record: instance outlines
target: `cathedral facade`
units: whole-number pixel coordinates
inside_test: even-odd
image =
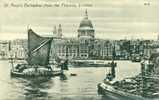
[[[87,10],[85,11],[85,15],[84,17],[80,23],[79,28],[77,30],[78,33],[77,38],[63,38],[62,35],[62,29],[60,24],[59,27],[57,31],[56,30],[56,26],[54,29],[53,33],[55,37],[57,37],[59,38],[54,40],[55,46],[54,44],[55,48],[55,52],[56,56],[58,56],[60,58],[77,58],[86,59],[90,58],[93,54],[93,52],[94,46],[93,46],[95,38],[95,31],[93,27],[93,25],[91,21],[90,19],[89,21]]]
[[[57,55],[54,55],[60,58],[77,59],[91,59],[97,57],[103,58],[103,56],[109,56],[108,54],[110,54],[111,57],[112,51],[105,49],[105,45],[106,46],[104,42],[100,40],[95,38],[95,30],[93,26],[92,21],[88,18],[88,14],[86,9],[84,17],[81,21],[77,30],[78,36],[77,34],[77,38],[66,38],[62,37],[62,27],[60,24],[58,29],[56,32],[56,26],[54,29],[53,34],[56,34],[57,40],[55,37],[54,42],[55,46],[54,44],[55,52],[53,52]],[[103,47],[103,49],[100,48]],[[107,54],[105,53],[109,53]],[[108,51],[105,51],[106,50]]]

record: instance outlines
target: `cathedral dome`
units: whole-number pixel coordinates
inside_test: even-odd
[[[91,20],[88,19],[88,17],[87,10],[85,11],[85,15],[84,19],[80,22],[79,29],[77,30],[93,30],[93,26]]]
[[[95,29],[94,31],[93,26],[91,20],[88,19],[87,9],[85,12],[85,17],[84,18],[80,23],[79,27],[77,31],[78,31],[78,37],[83,37],[84,38],[89,37],[90,38],[94,38],[94,33]]]
[[[93,26],[91,20],[84,18],[81,22],[79,27],[88,27],[93,28]]]

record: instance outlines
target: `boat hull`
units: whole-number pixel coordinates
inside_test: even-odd
[[[12,78],[13,77],[24,77],[22,78],[27,77],[51,77],[58,76],[62,75],[61,71],[49,71],[45,73],[33,72],[33,74],[21,72],[16,72],[18,71],[11,70],[10,74]]]
[[[112,87],[112,86],[104,84],[105,83],[99,83],[97,87],[98,87],[98,94],[102,95],[104,99],[105,98],[108,98],[106,99],[111,98],[111,100],[149,100],[141,96],[132,94],[127,92],[120,91],[113,88]]]
[[[70,64],[72,65],[70,66],[83,67],[111,67],[111,65],[109,64],[91,64],[84,62],[74,62]]]

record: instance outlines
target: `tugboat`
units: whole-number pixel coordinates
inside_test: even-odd
[[[159,81],[159,75],[157,74],[159,70],[158,66],[159,56],[157,57],[155,57],[151,56],[149,60],[143,60],[141,63],[141,73],[134,77],[132,77],[126,78],[120,81],[110,80],[108,78],[103,81],[105,82],[100,83],[97,85],[98,89],[98,94],[105,96],[109,96],[114,97],[119,99],[117,100],[158,100],[159,98],[159,85],[158,87]],[[112,100],[114,100],[113,98]]]
[[[103,96],[103,98],[111,97],[111,100],[117,100],[117,99],[113,99],[114,98],[118,98],[118,99],[119,100],[145,100],[145,99],[141,97],[143,96],[133,94],[134,90],[136,87],[135,85],[137,84],[135,82],[137,81],[132,81],[134,80],[128,78],[121,81],[116,81],[112,79],[114,78],[109,79],[108,77],[108,79],[104,79],[103,83],[100,83],[97,85],[98,91],[97,90],[98,94]],[[130,86],[134,86],[135,87],[128,87]]]
[[[53,71],[51,66],[49,62],[50,52],[51,45],[53,38],[51,37],[42,37],[36,34],[32,29],[28,29],[28,50],[26,63],[18,64],[15,66],[14,67],[13,60],[11,57],[12,68],[10,72],[11,76],[14,77],[32,77],[43,76],[47,77],[58,76],[62,74],[63,74],[61,70]]]

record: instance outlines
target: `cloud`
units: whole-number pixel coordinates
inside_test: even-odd
[[[57,0],[53,1],[47,0],[38,0],[38,4],[39,3],[50,3],[58,1],[62,2],[83,3],[91,3],[95,6],[91,7],[85,8],[76,8],[66,7],[68,8],[63,7],[39,8],[21,8],[9,7],[7,8],[1,7],[0,26],[0,33],[2,34],[6,33],[15,34],[25,34],[27,25],[29,25],[33,28],[39,33],[48,33],[52,32],[54,25],[62,24],[62,25],[64,36],[76,36],[78,27],[79,27],[80,22],[83,18],[85,9],[89,9],[88,10],[89,19],[93,21],[92,22],[96,31],[96,35],[101,38],[106,37],[112,37],[113,34],[115,34],[119,36],[116,38],[123,38],[123,34],[131,34],[135,36],[136,34],[145,33],[147,34],[152,33],[159,33],[159,13],[157,13],[157,9],[159,9],[159,1],[157,0],[102,0]],[[37,0],[9,0],[7,1],[3,1],[3,3],[6,2],[13,2],[17,3],[30,2],[36,2]],[[151,6],[146,6],[145,7],[144,2],[151,2]],[[149,35],[147,36],[142,35],[144,39],[145,38],[150,37],[150,38],[154,37]]]

